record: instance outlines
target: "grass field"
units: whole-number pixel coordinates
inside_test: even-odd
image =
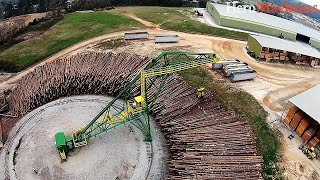
[[[160,28],[170,30],[183,32],[209,35],[241,40],[247,40],[248,34],[241,32],[232,31],[224,29],[217,28],[207,25],[196,20],[192,8],[179,8],[157,7],[126,7],[122,8],[119,8],[114,11],[120,14],[133,14],[140,18],[151,22],[160,26]]]
[[[218,81],[215,79],[204,70],[199,68],[197,69],[192,69],[185,71],[179,73],[184,79],[189,84],[195,88],[199,88],[199,84],[201,81],[206,89],[213,92],[214,99],[220,103],[224,108],[233,110],[237,115],[243,119],[248,121],[257,138],[257,149],[259,153],[263,156],[264,164],[264,171],[266,179],[271,179],[267,177],[275,177],[275,179],[281,179],[281,172],[277,166],[278,160],[278,155],[280,148],[280,143],[278,138],[275,133],[268,125],[266,121],[267,113],[255,98],[246,92],[237,90],[233,88],[228,87],[225,82]]]
[[[3,63],[7,63],[7,67],[11,65],[13,69],[20,70],[25,68],[36,62],[37,62],[67,47],[87,39],[108,33],[139,28],[143,27],[143,25],[136,21],[121,15],[99,12],[95,12],[93,13],[73,13],[68,15],[52,27],[46,32],[44,37],[37,39],[24,41],[9,48],[0,53],[0,60]]]
[[[224,37],[233,39],[246,40],[248,34],[211,27],[198,21],[193,18],[192,8],[178,8],[156,7],[121,7],[108,13],[103,12],[85,13],[75,13],[69,14],[45,32],[45,36],[38,39],[29,40],[16,44],[0,53],[0,70],[11,72],[22,70],[37,62],[42,60],[55,53],[65,48],[81,41],[95,37],[104,34],[120,31],[140,28],[144,28],[144,26],[138,22],[123,15],[126,14],[134,14],[143,19],[159,25],[163,29],[192,33],[203,34]]]

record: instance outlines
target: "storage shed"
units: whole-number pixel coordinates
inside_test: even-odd
[[[301,137],[303,141],[311,147],[315,147],[320,151],[320,125],[319,127],[320,119],[320,113],[319,109],[320,105],[320,84],[290,99],[288,104],[291,106],[288,110],[286,115],[283,120],[285,124],[295,132],[297,136]]]
[[[249,51],[253,51],[256,58],[263,61],[272,62],[280,62],[278,61],[286,62],[290,62],[294,64],[298,64],[302,65],[304,64],[308,64],[314,67],[320,66],[319,62],[320,56],[320,52],[316,49],[307,44],[300,42],[295,42],[279,38],[269,36],[259,35],[249,35],[247,47]]]

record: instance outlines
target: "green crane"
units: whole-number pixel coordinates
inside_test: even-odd
[[[153,107],[166,82],[166,80],[170,74],[180,71],[201,66],[210,63],[219,61],[215,54],[211,53],[179,52],[162,52],[158,57],[154,59],[148,64],[128,83],[125,86],[100,112],[85,127],[73,132],[69,135],[65,135],[62,131],[55,134],[55,143],[62,160],[66,160],[67,154],[74,148],[86,145],[88,140],[100,134],[108,131],[118,126],[129,123],[139,129],[144,135],[146,141],[151,141],[152,139],[150,125],[150,111]],[[135,97],[132,96],[132,92],[137,86],[137,84],[140,84],[140,95]],[[124,103],[121,107],[115,103],[118,99],[122,99]],[[156,89],[156,91],[148,94],[151,89]]]

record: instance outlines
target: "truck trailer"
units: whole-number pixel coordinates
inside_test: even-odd
[[[220,61],[212,64],[212,70],[222,70],[222,69],[224,65],[233,64],[240,63],[240,61],[238,60],[223,60],[225,61]]]
[[[244,70],[246,71],[232,72],[229,78],[231,82],[236,82],[241,81],[250,80],[254,79],[257,75],[256,71],[254,70]]]

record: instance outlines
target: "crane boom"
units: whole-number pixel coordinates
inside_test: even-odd
[[[166,80],[170,74],[176,72],[201,66],[210,63],[219,61],[213,53],[180,52],[162,52],[158,57],[154,59],[148,64],[128,83],[125,86],[89,123],[83,128],[71,133],[71,135],[66,135],[62,132],[57,133],[55,137],[56,145],[62,160],[66,160],[66,155],[75,147],[83,146],[87,144],[87,140],[109,130],[126,123],[130,123],[140,130],[144,135],[146,141],[152,141],[150,126],[150,109],[152,109],[153,105],[165,84]],[[132,96],[131,92],[136,86],[140,82],[140,96],[134,97]],[[157,91],[148,96],[147,91],[154,87]],[[117,105],[116,102],[119,99],[125,100],[122,106]]]

